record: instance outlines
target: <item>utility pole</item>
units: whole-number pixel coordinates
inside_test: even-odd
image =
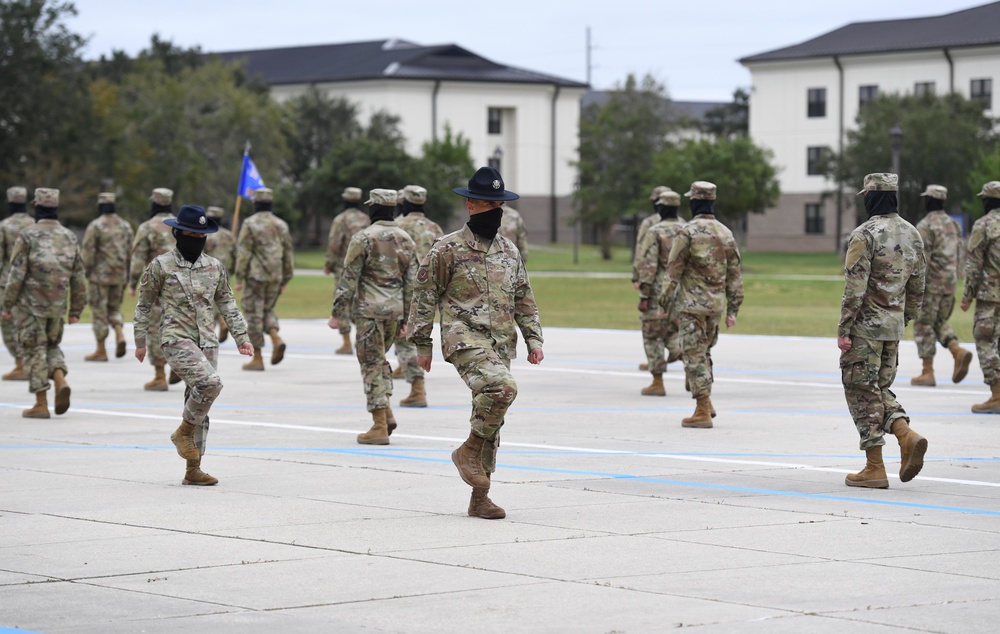
[[[586,82],[589,87],[591,85],[592,73],[592,68],[591,53],[592,49],[591,40],[591,31],[589,25],[586,29]]]

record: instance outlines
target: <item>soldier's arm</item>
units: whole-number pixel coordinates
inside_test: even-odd
[[[418,266],[415,244],[413,244],[410,260],[404,272],[403,281],[403,320],[406,321],[412,304],[412,300]]]
[[[520,253],[522,262],[526,262],[528,255],[528,248],[526,228],[523,221],[519,222],[516,237],[516,245]]]
[[[220,273],[213,300],[238,346],[249,342],[247,323],[238,307],[230,284],[228,271],[223,267]]]
[[[667,271],[667,284],[662,295],[656,300],[661,307],[668,310],[673,302],[686,267],[689,255],[690,237],[683,229],[675,235],[668,258]]]
[[[70,281],[70,298],[69,319],[78,320],[81,315],[86,304],[86,278],[83,261],[78,249],[73,264]]]
[[[433,344],[432,335],[434,315],[441,297],[451,282],[450,258],[445,254],[443,249],[432,248],[421,262],[417,270],[416,279],[407,322],[407,340],[416,346],[418,356],[429,357],[433,355]]]
[[[543,343],[543,337],[538,310],[523,261],[519,257],[514,298],[514,318],[522,334],[529,352],[542,347]]]
[[[0,268],[3,268],[3,264],[9,262],[12,256],[12,253],[7,253],[6,240],[5,234],[7,230],[5,226],[0,222]],[[7,280],[0,280],[0,285],[4,284]]]
[[[137,232],[133,242],[129,272],[129,287],[135,291],[139,282],[140,275],[148,264],[149,246],[144,234],[141,230]]]
[[[658,267],[659,257],[659,242],[654,231],[647,231],[641,243],[637,249],[634,264],[634,269],[638,274],[634,276],[639,285],[640,299],[649,299]]]
[[[845,260],[845,288],[842,303],[841,317],[838,326],[838,337],[844,338],[849,337],[861,306],[866,291],[871,270],[871,262],[873,255],[873,245],[867,234],[860,232],[852,236]]]
[[[351,240],[345,257],[343,270],[337,281],[331,313],[331,316],[342,320],[350,317],[358,285],[362,272],[368,248],[367,240],[360,234],[356,234]]]
[[[906,283],[906,293],[904,309],[904,323],[908,323],[917,317],[925,291],[926,258],[924,249],[918,249],[918,262]]]
[[[149,323],[149,316],[151,308],[159,296],[162,289],[162,270],[158,262],[154,260],[146,268],[140,277],[138,299],[133,320],[135,348],[145,348]]]
[[[92,223],[86,228],[80,250],[85,274],[89,276],[93,270],[94,260],[94,253],[96,249],[96,243],[98,238],[97,227]]]
[[[337,240],[339,239],[339,235],[337,217],[336,216],[332,222],[328,236],[327,248],[325,262],[325,270],[332,273],[335,269],[335,253]]]
[[[10,270],[7,278],[2,301],[3,312],[9,313],[15,304],[20,293],[27,270],[28,250],[28,245],[22,234],[17,236],[13,249]]]
[[[291,280],[294,274],[294,247],[292,242],[290,233],[286,226],[282,232],[282,237],[281,235],[283,253],[282,262],[282,281],[281,285],[284,286]]]
[[[970,234],[965,265],[965,280],[962,303],[969,304],[975,299],[982,277],[985,254],[989,245],[985,238],[985,232],[982,224],[977,223]]]
[[[742,282],[741,269],[741,256],[738,247],[734,242],[727,251],[727,270],[726,285],[727,307],[727,317],[736,317],[743,302],[744,298],[744,287]]]
[[[235,278],[246,281],[249,270],[250,257],[253,246],[253,236],[246,223],[243,223],[240,228],[237,246],[237,257],[235,270],[232,272]]]

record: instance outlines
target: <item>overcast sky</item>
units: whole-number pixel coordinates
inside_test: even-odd
[[[664,83],[673,99],[699,101],[728,101],[734,89],[750,85],[750,75],[736,60],[741,57],[796,44],[852,22],[932,16],[986,4],[986,0],[834,0],[830,2],[779,0],[559,0],[509,0],[478,2],[447,0],[108,0],[73,0],[79,13],[68,26],[90,40],[84,55],[91,60],[116,49],[133,54],[146,47],[154,33],[177,44],[213,52],[399,38],[426,45],[454,43],[496,62],[581,81],[587,81],[586,29],[591,31],[591,85],[596,89],[612,88],[630,73],[651,74]]]

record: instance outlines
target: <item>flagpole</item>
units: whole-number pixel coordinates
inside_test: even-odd
[[[232,229],[233,236],[238,239],[238,226],[240,214],[240,208],[242,196],[238,194],[236,198],[235,207],[233,216]]]

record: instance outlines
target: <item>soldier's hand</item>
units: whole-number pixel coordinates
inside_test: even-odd
[[[639,282],[637,281],[633,281],[632,284],[634,289],[638,290],[640,286]]]
[[[238,348],[239,353],[246,356],[254,356],[254,348],[252,343],[246,341],[246,343],[239,345]]]
[[[80,318],[77,316],[71,316],[67,319],[69,324],[74,324],[78,322]]]
[[[242,282],[238,282],[235,286],[235,290],[238,291],[242,291],[243,289],[243,284]]]
[[[8,320],[12,319],[12,314],[6,311],[1,314],[0,315],[4,320]]]
[[[332,273],[331,269],[327,267],[324,267],[323,271],[324,275],[330,276]]]
[[[401,327],[398,333],[398,337],[402,338],[406,338],[405,337],[407,333],[407,326],[404,322]]]
[[[849,351],[852,347],[852,341],[850,337],[838,337],[837,340],[838,348],[843,352]]]
[[[641,312],[646,312],[649,307],[649,298],[641,298],[638,305],[638,310]]]
[[[331,317],[328,321],[328,325],[330,329],[339,329],[340,323],[339,318]]]
[[[417,359],[418,364],[424,371],[428,372],[431,370],[431,366],[432,356],[418,356]]]
[[[139,362],[143,362],[146,355],[146,348],[144,347],[140,348],[136,347],[134,354]]]
[[[134,297],[135,295],[136,297],[136,289],[134,288],[130,288],[128,292],[130,296]]]
[[[969,300],[963,300],[960,305],[961,309],[963,312],[967,312],[971,305],[971,301]]]
[[[544,354],[541,348],[535,348],[529,352],[527,359],[531,364],[536,365],[540,363],[544,358]]]
[[[735,325],[737,321],[737,317],[734,315],[727,315],[725,322],[727,327],[727,328],[731,328]]]

